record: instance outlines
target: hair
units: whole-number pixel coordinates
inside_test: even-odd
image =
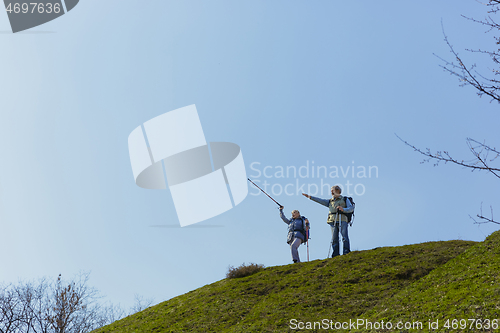
[[[340,194],[342,191],[342,190],[340,186],[336,185],[334,187],[333,185],[331,189],[335,191],[338,191]]]
[[[293,209],[292,214],[295,212],[297,212],[300,216],[300,212],[298,210],[294,210]]]

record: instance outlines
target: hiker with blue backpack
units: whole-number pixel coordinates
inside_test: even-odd
[[[308,237],[309,223],[308,219],[303,216],[301,216],[299,210],[293,210],[291,219],[289,219],[284,215],[283,210],[284,207],[280,205],[279,209],[280,211],[280,215],[283,221],[288,224],[288,229],[287,242],[290,246],[293,262],[296,263],[300,262],[298,248],[302,243],[306,243]]]
[[[348,235],[348,224],[352,224],[352,217],[354,210],[354,205],[352,201],[352,198],[341,195],[341,188],[338,186],[332,186],[331,189],[332,199],[322,199],[303,193],[301,194],[306,197],[329,208],[329,213],[327,223],[330,225],[332,234],[332,247],[333,251],[332,258],[339,255],[339,231],[342,236],[343,248],[343,255],[350,253],[350,243]]]

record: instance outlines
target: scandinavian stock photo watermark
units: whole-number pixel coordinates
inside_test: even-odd
[[[378,166],[372,165],[368,166],[362,165],[356,165],[354,161],[349,165],[316,165],[314,161],[306,160],[303,164],[298,166],[292,165],[265,165],[259,162],[252,162],[250,165],[250,177],[265,191],[273,195],[278,196],[282,195],[291,196],[299,195],[302,193],[307,193],[314,196],[319,196],[330,195],[331,186],[336,185],[340,186],[342,190],[342,194],[349,196],[362,196],[367,192],[365,180],[379,178],[379,171]],[[260,190],[256,189],[249,192],[250,195],[256,196],[261,194]]]
[[[376,321],[361,318],[355,319],[350,319],[347,321],[337,321],[329,319],[324,319],[316,321],[302,321],[295,318],[291,318],[288,323],[289,329],[298,331],[305,330],[378,330],[392,331],[393,330],[434,331],[446,329],[447,330],[476,330],[495,331],[499,329],[499,319],[481,319],[477,318],[461,319],[428,319],[424,321],[388,321],[384,320]]]

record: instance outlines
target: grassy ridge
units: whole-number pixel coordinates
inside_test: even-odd
[[[225,279],[203,287],[154,306],[95,331],[96,333],[139,332],[281,332],[294,331],[289,328],[290,319],[295,318],[301,321],[318,321],[326,318],[340,321],[369,316],[374,319],[396,317],[401,313],[405,313],[412,302],[397,307],[398,303],[416,290],[412,286],[429,289],[429,284],[416,284],[437,268],[454,267],[446,264],[458,256],[457,260],[471,260],[477,253],[469,254],[466,250],[474,249],[479,243],[464,241],[447,241],[426,243],[396,247],[387,247],[364,251],[357,251],[336,258],[267,268],[254,275],[237,279]],[[440,284],[444,286],[454,273],[442,270],[442,281],[428,280],[438,290]],[[389,311],[383,304],[389,304],[397,310]],[[427,308],[422,308],[421,314],[427,314]]]
[[[449,319],[500,319],[500,232],[495,232],[483,242],[477,244],[447,263],[435,269],[428,275],[410,285],[394,296],[382,302],[366,313],[365,317],[378,320],[383,319],[395,322],[399,320],[406,321],[416,321],[439,320],[441,323],[440,328]],[[468,321],[467,327],[463,329],[459,327],[459,331],[479,331],[478,326],[471,329]]]

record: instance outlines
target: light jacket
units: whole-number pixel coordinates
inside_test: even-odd
[[[336,221],[343,221],[347,222],[347,216],[339,212],[337,216],[337,207],[344,207],[344,213],[353,213],[354,209],[350,200],[345,200],[344,202],[344,198],[341,194],[337,199],[332,198],[330,199],[322,199],[314,196],[310,196],[310,199],[327,207],[329,207],[330,213]],[[330,216],[327,222],[332,222]]]

